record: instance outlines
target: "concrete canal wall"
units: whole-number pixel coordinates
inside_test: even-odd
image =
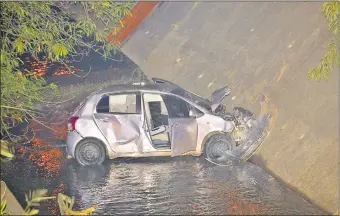
[[[122,51],[143,70],[148,77],[157,77],[167,79],[204,96],[209,96],[213,90],[227,84],[232,88],[232,94],[226,101],[229,108],[239,104],[258,113],[259,109],[258,97],[264,93],[277,107],[278,113],[274,127],[269,136],[251,159],[269,171],[305,196],[309,200],[331,213],[338,213],[338,97],[338,72],[333,73],[328,82],[309,81],[307,75],[309,69],[318,64],[324,53],[326,45],[332,37],[327,30],[327,24],[321,10],[322,2],[200,2],[164,2],[158,5],[148,17],[137,27],[123,44]]]

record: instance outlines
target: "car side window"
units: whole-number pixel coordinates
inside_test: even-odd
[[[162,95],[164,101],[166,105],[169,115],[170,118],[189,118],[189,110],[192,109],[192,106],[184,100],[178,97],[170,95]]]
[[[102,113],[121,114],[140,114],[141,112],[141,97],[139,93],[129,93],[127,94],[126,94],[104,95],[99,101],[96,108],[97,113]]]
[[[109,113],[109,97],[108,95],[104,95],[99,101],[96,107],[96,112],[99,113]]]

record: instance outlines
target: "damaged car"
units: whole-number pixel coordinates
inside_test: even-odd
[[[82,102],[68,120],[67,149],[67,154],[82,165],[93,165],[103,163],[106,158],[111,159],[121,157],[177,156],[188,155],[198,156],[202,155],[209,160],[217,160],[227,157],[240,158],[248,155],[256,149],[266,135],[266,129],[272,115],[261,112],[260,117],[255,118],[253,113],[241,107],[235,107],[230,114],[222,103],[223,98],[232,92],[227,86],[213,92],[210,100],[190,92],[175,84],[165,80],[153,78],[153,83],[142,85],[125,84],[109,86],[94,92]]]

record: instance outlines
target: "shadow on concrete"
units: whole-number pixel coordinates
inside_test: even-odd
[[[333,215],[333,214],[322,208],[322,207],[312,200],[308,198],[308,197],[298,190],[298,188],[293,186],[287,182],[285,182],[276,174],[267,167],[267,161],[263,159],[263,157],[257,154],[255,154],[247,161],[253,164],[258,166],[272,176],[279,182],[283,185],[286,185],[287,187],[295,192],[306,201],[310,203],[315,206],[328,215]]]

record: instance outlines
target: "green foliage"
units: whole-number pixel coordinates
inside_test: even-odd
[[[339,68],[339,55],[338,51],[339,43],[339,2],[333,1],[335,2],[325,2],[323,5],[322,10],[324,13],[329,24],[328,26],[328,30],[333,33],[334,37],[328,44],[326,50],[325,56],[320,61],[319,65],[309,71],[308,75],[310,79],[318,80],[318,81],[322,79],[327,80],[332,71],[335,66]]]
[[[58,203],[61,215],[92,215],[92,214],[98,207],[98,205],[95,205],[89,208],[82,210],[72,210],[74,204],[75,198],[73,197],[69,197],[61,193],[59,193],[57,199],[58,199]]]
[[[29,195],[25,194],[25,200],[27,204],[26,208],[24,210],[27,216],[28,215],[37,215],[39,212],[39,210],[31,207],[35,207],[40,206],[40,202],[51,199],[55,199],[57,197],[46,197],[47,191],[46,189],[38,189],[36,190],[32,191],[34,192],[29,191]],[[6,212],[7,201],[6,200],[2,200],[1,203],[0,212],[0,216],[5,215],[10,215],[10,212]]]
[[[5,215],[5,211],[6,207],[7,203],[6,205],[6,200],[1,200],[0,211],[0,216],[1,216]]]
[[[332,32],[335,36],[336,35],[338,34],[339,26],[339,2],[335,2],[335,1],[333,2],[325,2],[323,5],[322,10],[324,13],[328,22],[329,22],[328,30]]]
[[[12,139],[13,137],[8,130],[16,125],[28,119],[36,119],[39,114],[34,105],[37,102],[44,103],[43,94],[45,90],[56,89],[56,85],[49,85],[45,86],[45,80],[40,77],[31,76],[29,71],[22,69],[23,62],[19,59],[22,54],[29,53],[35,58],[44,57],[49,62],[59,62],[66,65],[65,59],[87,54],[92,50],[100,54],[105,58],[111,58],[119,45],[106,41],[106,37],[110,31],[118,25],[122,17],[126,15],[131,15],[129,11],[133,2],[114,2],[74,1],[70,2],[56,1],[22,1],[18,2],[2,1],[0,4],[1,10],[0,29],[2,38],[0,46],[1,74],[1,116],[0,120],[1,126],[0,132]]]
[[[26,208],[24,209],[25,215],[37,215],[39,212],[39,210],[31,207],[38,207],[42,201],[45,201],[50,199],[54,199],[57,197],[46,197],[47,191],[46,189],[38,189],[33,191],[29,191],[29,194],[25,194],[25,200],[27,204]],[[69,197],[63,194],[59,193],[58,196],[58,201],[60,213],[63,215],[92,215],[92,214],[98,207],[98,205],[95,205],[89,208],[82,210],[72,210],[72,208],[74,204],[74,197]],[[7,201],[2,199],[0,209],[0,216],[7,215],[11,215],[10,212],[6,212]]]
[[[11,146],[9,142],[4,140],[0,140],[0,145],[1,153],[0,155],[6,158],[4,160],[1,156],[0,159],[0,161],[6,161],[10,160],[14,158],[14,154],[11,152],[15,151],[13,150],[13,146],[12,145]]]
[[[40,206],[40,202],[43,201],[51,199],[55,199],[57,197],[48,197],[44,196],[47,194],[47,189],[38,189],[34,191],[33,192],[29,191],[29,195],[25,194],[25,200],[27,204],[26,208],[24,209],[28,216],[29,215],[36,215],[40,212],[39,211],[38,209],[31,208],[33,207]]]

